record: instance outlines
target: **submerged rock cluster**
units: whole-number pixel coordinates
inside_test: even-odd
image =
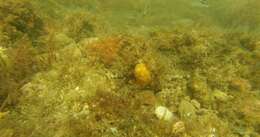
[[[146,36],[120,32],[110,33],[100,32],[98,26],[103,26],[93,20],[89,21],[88,15],[78,11],[64,20],[53,18],[44,14],[40,16],[33,7],[33,2],[26,1],[17,3],[13,0],[9,0],[12,4],[0,0],[0,8],[5,7],[13,7],[16,3],[18,8],[14,12],[0,13],[0,24],[0,121],[0,136],[9,137],[138,137],[259,137],[260,116],[259,111],[260,106],[259,67],[260,54],[259,37],[252,35],[248,36],[244,33],[220,31],[200,26],[187,26],[177,27],[172,30],[156,30],[148,31]],[[13,31],[6,32],[5,25]],[[21,24],[26,30],[19,30]],[[44,24],[37,26],[38,21]],[[12,18],[16,12],[18,17]],[[11,22],[19,22],[18,26]],[[75,15],[80,15],[79,19]]]

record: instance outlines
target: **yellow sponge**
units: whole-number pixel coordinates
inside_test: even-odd
[[[147,64],[141,63],[140,63],[136,65],[135,68],[134,72],[135,78],[138,84],[142,85],[146,85],[150,83],[152,79],[150,70],[148,68],[146,65]]]

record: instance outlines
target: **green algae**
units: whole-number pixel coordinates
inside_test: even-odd
[[[91,2],[87,0],[74,1],[70,0],[42,1],[22,1],[9,0],[0,2],[0,27],[0,108],[0,114],[6,114],[0,118],[0,136],[7,137],[119,137],[246,137],[259,137],[260,110],[259,63],[260,57],[259,38],[257,30],[258,15],[254,8],[243,14],[242,18],[236,17],[228,18],[229,23],[222,21],[231,15],[237,15],[253,4],[257,7],[258,1],[252,0],[247,3],[242,2],[230,7],[222,5],[222,3],[209,1],[210,9],[187,0],[183,1],[177,0],[168,3],[164,2],[144,0],[136,2],[128,1],[124,3],[117,0],[107,1],[96,0]],[[141,86],[136,81],[134,71],[136,64],[143,62],[149,69],[152,78],[149,84]],[[155,114],[156,106],[165,106],[172,113],[174,120],[167,122],[158,119]],[[179,4],[175,14],[169,15],[175,3]],[[188,7],[195,12],[184,11],[183,7]],[[232,13],[227,9],[233,7]],[[239,29],[245,25],[249,28]],[[176,23],[170,23],[173,18]],[[162,5],[167,7],[164,11]],[[197,20],[198,15],[202,20]],[[252,17],[249,13],[255,13]],[[229,25],[232,29],[226,29]],[[136,18],[131,17],[138,14]]]

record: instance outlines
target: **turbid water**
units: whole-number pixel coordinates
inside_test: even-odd
[[[260,0],[224,0],[220,1],[206,0],[0,0],[0,137],[260,137],[260,131]]]

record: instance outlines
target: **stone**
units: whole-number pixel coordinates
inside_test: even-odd
[[[167,108],[163,106],[158,106],[157,108],[156,106],[155,113],[158,119],[166,121],[170,121],[169,122],[173,120],[173,113]]]
[[[178,111],[181,118],[182,119],[190,119],[195,117],[196,115],[196,109],[193,104],[188,101],[184,99],[183,99],[179,105]]]
[[[172,133],[175,135],[177,135],[185,132],[185,125],[183,121],[179,121],[173,124]]]
[[[141,103],[142,105],[146,105],[151,106],[155,105],[157,101],[156,97],[153,92],[154,91],[152,91],[146,90],[148,91],[143,91],[137,94],[137,98]]]

